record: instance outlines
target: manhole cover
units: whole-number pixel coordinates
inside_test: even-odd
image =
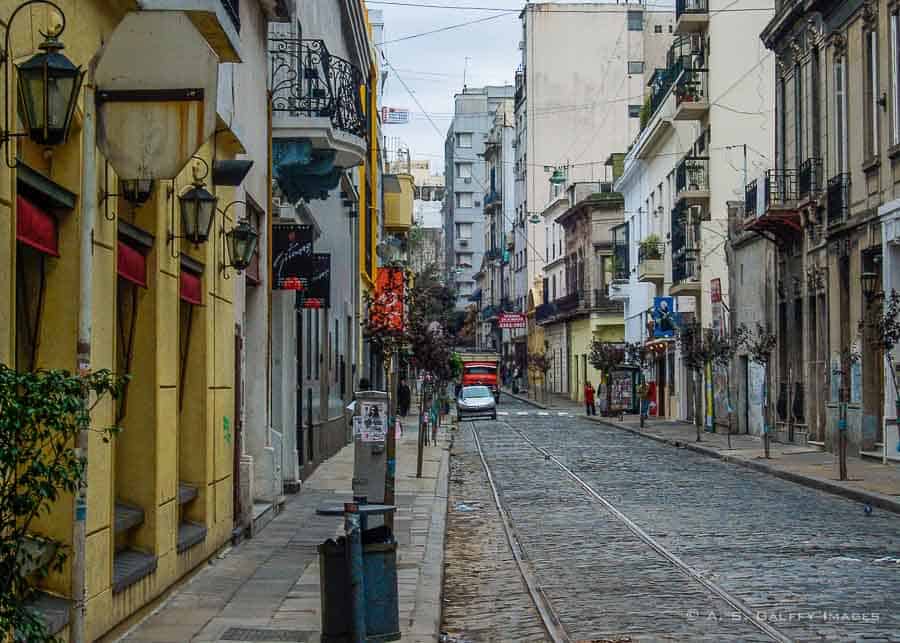
[[[222,635],[220,640],[237,641],[277,641],[307,643],[315,632],[310,631],[292,630],[264,629],[230,628]]]

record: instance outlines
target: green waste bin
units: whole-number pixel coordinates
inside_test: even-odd
[[[365,584],[367,641],[392,641],[400,638],[396,558],[397,545],[392,533],[386,526],[364,530],[362,535],[364,579]],[[322,616],[322,643],[344,643],[352,640],[352,616],[349,551],[346,538],[342,536],[336,540],[330,539],[318,546],[319,555]]]

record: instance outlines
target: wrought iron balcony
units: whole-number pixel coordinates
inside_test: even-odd
[[[765,191],[764,195],[766,211],[773,207],[780,208],[794,208],[798,200],[798,171],[790,169],[772,169],[765,172]]]
[[[608,292],[603,289],[593,289],[593,299],[591,308],[594,312],[610,314],[624,314],[624,302],[620,300],[614,300],[610,298]]]
[[[827,220],[828,226],[832,226],[839,225],[847,219],[849,212],[849,198],[850,176],[848,173],[842,173],[833,177],[828,181],[826,198],[827,202]]]
[[[562,313],[570,312],[578,309],[580,298],[579,292],[572,292],[557,299],[553,302],[556,306],[559,312]]]
[[[754,217],[757,215],[758,187],[757,180],[755,179],[745,186],[745,205],[744,212],[746,218]]]
[[[708,69],[684,69],[678,79],[675,87],[676,105],[674,120],[696,120],[701,118],[709,111],[708,84]]]
[[[812,198],[818,196],[822,189],[822,158],[808,158],[800,167],[798,171],[798,198],[802,200],[808,198]]]
[[[676,168],[676,190],[677,200],[685,199],[689,201],[698,201],[709,200],[709,157],[687,157],[683,158]]]
[[[542,304],[536,307],[535,312],[535,319],[538,324],[545,323],[554,317],[557,313],[556,305],[553,301],[548,303]]]
[[[361,97],[361,90],[365,84],[362,72],[350,62],[329,52],[323,40],[307,40],[269,35],[269,49],[271,70],[272,108],[276,112],[287,112],[312,118],[328,118],[334,128],[363,138],[367,136],[367,125]]]
[[[689,248],[684,249],[675,256],[673,256],[672,265],[672,275],[673,287],[695,284],[699,286],[700,274],[700,253],[699,248]]]

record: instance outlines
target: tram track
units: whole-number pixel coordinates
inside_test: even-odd
[[[550,465],[589,501],[596,520],[605,525],[604,533],[615,535],[602,551],[591,547],[562,554],[570,563],[582,570],[585,580],[596,586],[605,582],[602,571],[591,578],[591,570],[599,554],[613,559],[620,554],[625,561],[640,555],[642,546],[650,564],[630,565],[639,574],[645,567],[650,586],[659,590],[661,601],[671,608],[679,595],[685,600],[683,614],[691,614],[697,604],[718,603],[716,613],[733,613],[733,640],[770,640],[784,643],[795,640],[761,618],[752,607],[689,564],[640,526],[562,461],[507,421],[498,421],[490,426],[502,426],[539,458],[537,466]],[[554,563],[553,552],[541,551],[538,560],[529,555],[529,543],[519,532],[509,500],[504,502],[500,487],[504,486],[493,469],[475,423],[469,423],[482,464],[510,546],[525,584],[550,639],[554,641],[570,641],[596,637],[597,619],[590,622],[590,632],[581,619],[572,619],[562,605],[554,605],[554,594],[558,603],[567,601],[558,586],[549,592],[538,567],[544,567],[544,579]],[[701,618],[685,625],[687,631],[680,633],[648,632],[645,626],[638,627],[638,638],[681,640],[697,637],[717,641],[730,626],[719,619],[709,624],[710,632],[704,632],[704,624]],[[623,637],[622,624],[607,625],[601,634],[608,640],[632,640]],[[607,524],[607,519],[626,529],[637,543],[624,538],[613,525]],[[676,580],[673,570],[685,581],[695,586],[692,592]],[[633,619],[633,608],[618,606]],[[654,597],[648,595],[648,607],[654,607]],[[552,539],[540,538],[549,546],[553,547]],[[513,484],[507,483],[511,492],[518,493]],[[522,461],[520,465],[527,468],[532,464]],[[659,568],[662,561],[670,572]],[[627,603],[628,588],[622,591]],[[622,582],[622,578],[615,578],[613,584]],[[622,618],[622,623],[627,624],[630,619]],[[684,624],[674,623],[676,630]],[[649,609],[647,619],[653,619]],[[534,550],[535,539],[530,542]],[[509,468],[504,473],[509,478]]]

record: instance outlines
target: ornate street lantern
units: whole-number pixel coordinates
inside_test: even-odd
[[[122,179],[121,184],[120,191],[123,197],[130,203],[138,205],[145,203],[151,196],[154,184],[153,179]]]
[[[875,297],[878,291],[878,275],[874,272],[863,272],[861,275],[862,292],[867,302],[871,302]]]
[[[25,126],[25,132],[12,132],[11,125],[13,104],[8,100],[4,107],[4,121],[0,133],[0,145],[5,145],[7,150],[5,159],[8,167],[16,167],[16,161],[10,157],[8,143],[12,138],[28,136],[36,143],[47,146],[58,145],[66,141],[79,94],[84,72],[60,52],[64,47],[59,37],[65,28],[65,16],[57,5],[47,0],[27,0],[15,9],[7,22],[3,49],[0,53],[0,63],[3,69],[5,94],[9,97],[12,71],[10,42],[14,19],[21,10],[31,5],[42,4],[52,7],[55,13],[50,16],[59,22],[42,34],[46,40],[38,46],[41,52],[23,63],[15,66],[17,71],[17,92],[19,100],[19,110]]]
[[[237,224],[234,228],[225,234],[227,248],[230,261],[228,265],[237,271],[240,272],[247,268],[250,264],[258,243],[259,235],[247,221],[243,220]]]
[[[184,237],[196,245],[205,243],[209,237],[218,199],[205,189],[204,179],[208,171],[208,165],[201,159],[195,157],[206,165],[207,169],[206,174],[200,176],[199,166],[195,164],[193,168],[194,179],[192,188],[183,194],[179,198]]]
[[[60,52],[64,47],[55,35],[48,35],[39,48],[43,51],[18,66],[18,88],[23,119],[30,138],[40,145],[57,145],[63,143],[67,138],[84,73]]]

